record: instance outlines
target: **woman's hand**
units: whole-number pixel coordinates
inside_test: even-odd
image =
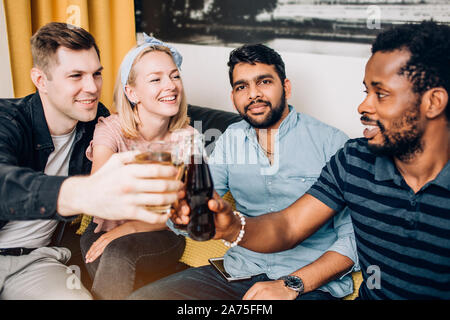
[[[105,233],[96,240],[91,246],[85,257],[86,263],[90,263],[96,260],[100,256],[101,256],[105,249],[108,244],[114,240],[120,237],[124,236],[128,234],[133,233],[130,227],[130,222],[127,222]]]

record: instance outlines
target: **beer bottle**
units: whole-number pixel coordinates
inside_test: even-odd
[[[191,154],[191,160],[188,166],[186,178],[186,199],[190,209],[190,220],[187,226],[187,232],[192,239],[199,241],[205,241],[214,237],[215,233],[214,214],[208,207],[208,201],[212,198],[214,187],[209,167],[202,154]]]

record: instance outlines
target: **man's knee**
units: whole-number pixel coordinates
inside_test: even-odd
[[[93,300],[92,296],[87,289],[82,286],[78,289],[70,289],[66,288],[65,290],[62,290],[54,295],[54,297],[49,297],[49,299],[54,300],[52,299],[65,300]]]
[[[56,286],[42,288],[46,286],[36,288],[36,287],[23,288],[11,287],[13,288],[5,287],[1,295],[0,294],[0,299],[9,300],[92,300],[93,298],[89,291],[82,285],[78,288],[70,288],[66,286],[54,287]]]

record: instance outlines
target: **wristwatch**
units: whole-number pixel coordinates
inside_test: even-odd
[[[301,278],[297,276],[287,275],[288,276],[283,276],[278,279],[279,280],[283,280],[285,286],[297,292],[299,295],[303,293],[304,291],[304,286],[303,282]]]

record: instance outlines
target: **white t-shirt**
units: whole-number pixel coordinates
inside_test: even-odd
[[[0,248],[13,248],[17,247],[36,248],[47,246],[50,242],[58,223],[56,220],[23,220],[19,221],[9,221],[4,227],[0,229]],[[46,175],[59,176],[68,176],[70,158],[72,153],[75,136],[75,127],[74,130],[68,134],[59,136],[52,136],[52,138],[55,149],[49,156],[44,172]]]

